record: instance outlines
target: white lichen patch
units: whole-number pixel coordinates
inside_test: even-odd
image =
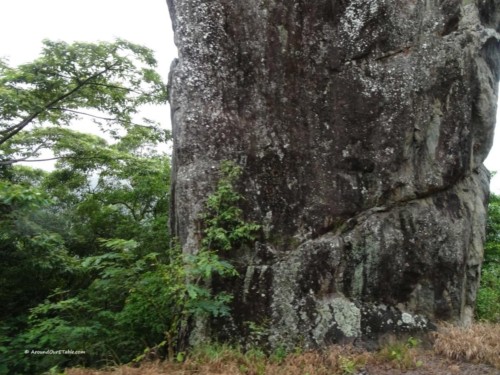
[[[320,343],[324,342],[325,337],[328,332],[335,324],[334,316],[333,316],[330,305],[325,303],[320,305],[320,306],[317,310],[317,314],[315,322],[315,326],[312,332],[312,336],[313,336],[316,343]]]
[[[343,332],[346,337],[356,337],[360,335],[361,331],[361,311],[355,304],[344,298],[334,298],[331,304],[334,310],[334,318],[337,324],[339,329]]]
[[[414,320],[413,316],[408,313],[402,313],[401,319],[404,324],[414,325],[415,324],[415,320]]]
[[[378,10],[378,0],[364,0],[366,1],[354,2],[350,3],[345,12],[345,14],[342,20],[341,26],[344,32],[348,33],[354,38],[358,36],[362,28],[365,24],[371,17],[375,16]]]
[[[246,298],[248,293],[250,290],[250,286],[253,275],[255,271],[255,268],[256,267],[252,266],[247,267],[247,268],[244,280],[243,297],[243,302],[246,302]]]

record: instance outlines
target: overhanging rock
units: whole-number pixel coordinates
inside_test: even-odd
[[[375,338],[384,333],[427,329],[436,319],[467,323],[472,319],[482,260],[488,175],[482,164],[492,144],[500,69],[500,1],[410,0],[286,0],[168,0],[180,56],[173,66],[170,87],[174,142],[172,206],[172,228],[186,252],[195,252],[199,245],[198,219],[205,199],[213,190],[221,160],[233,160],[245,169],[238,186],[244,197],[245,217],[262,224],[262,233],[253,248],[232,251],[242,277],[217,286],[235,294],[231,318],[209,324],[209,335],[225,339],[252,339],[252,327],[262,327],[260,338],[272,345],[297,345],[315,346],[357,338]]]

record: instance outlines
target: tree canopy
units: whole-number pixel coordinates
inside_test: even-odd
[[[166,86],[155,69],[156,63],[151,49],[120,40],[110,43],[72,43],[45,41],[41,56],[32,62],[11,68],[4,60],[0,61],[0,210],[0,304],[3,308],[0,317],[0,373],[33,373],[48,369],[55,363],[67,363],[66,359],[48,357],[41,361],[23,354],[22,347],[75,346],[94,351],[92,356],[73,359],[82,363],[107,356],[113,338],[123,341],[125,356],[143,347],[145,342],[137,337],[134,347],[119,330],[101,328],[105,322],[119,321],[117,313],[123,308],[127,295],[140,276],[166,259],[170,242],[167,229],[170,158],[157,148],[169,140],[170,133],[151,120],[136,118],[142,104],[163,104],[167,98]],[[50,149],[57,161],[54,170],[49,172],[16,164],[20,162],[39,161],[42,151]],[[147,330],[143,336],[147,341],[156,340]]]
[[[53,151],[56,158],[81,158],[84,151],[89,158],[94,156],[85,148],[88,144],[83,136],[68,127],[76,121],[87,117],[102,131],[107,133],[112,137],[120,137],[129,132],[140,132],[139,128],[154,129],[159,139],[168,137],[168,132],[161,130],[157,124],[145,118],[139,123],[135,123],[134,118],[140,106],[146,104],[161,104],[167,101],[167,89],[160,76],[155,70],[156,62],[152,51],[147,48],[119,39],[114,42],[89,43],[77,42],[71,44],[45,40],[41,56],[32,62],[13,67],[9,66],[5,60],[0,60],[0,165],[7,165],[22,161],[32,161],[39,157],[42,150],[49,149]],[[68,148],[68,144],[73,144],[72,149]],[[81,147],[74,147],[77,142]]]

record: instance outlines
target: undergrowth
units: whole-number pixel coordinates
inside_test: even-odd
[[[343,375],[364,373],[400,374],[412,370],[419,374],[440,373],[450,368],[459,369],[461,361],[486,364],[500,369],[500,344],[497,339],[500,335],[500,325],[479,323],[467,329],[445,325],[432,335],[434,349],[423,349],[420,340],[411,337],[406,340],[388,340],[378,351],[370,352],[348,345],[344,346],[334,345],[322,351],[302,351],[297,349],[284,355],[281,348],[267,355],[257,347],[247,350],[222,344],[207,344],[193,349],[182,361],[146,362],[139,367],[122,366],[102,371],[74,368],[66,370],[65,375],[158,375],[162,374],[177,375],[193,374],[208,375]]]
[[[377,357],[383,362],[389,362],[401,370],[406,370],[421,367],[424,363],[418,359],[418,349],[420,345],[420,340],[411,337],[405,342],[397,340],[393,340],[384,345],[381,350],[377,353]]]
[[[93,372],[87,369],[67,369],[66,375],[116,374],[127,375],[148,375],[167,374],[171,375],[192,374],[247,375],[315,375],[353,374],[367,363],[369,356],[361,351],[350,347],[335,346],[324,352],[314,351],[306,352],[296,351],[281,358],[273,354],[267,355],[259,349],[255,348],[245,351],[238,348],[222,345],[208,345],[196,349],[189,355],[183,363],[160,362],[145,364],[139,368],[121,367],[104,372]]]

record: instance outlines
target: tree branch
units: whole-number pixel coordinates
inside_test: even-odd
[[[8,165],[13,164],[19,162],[28,161],[29,163],[29,158],[34,156],[39,150],[50,147],[51,146],[47,144],[49,140],[42,140],[40,144],[30,151],[29,150],[29,155],[23,158],[17,159],[12,159],[1,161],[0,159],[0,165]]]
[[[153,199],[151,199],[144,203],[143,209],[140,212],[141,221],[145,216],[153,207],[152,206],[152,203]]]
[[[5,129],[0,131],[0,134],[3,134],[8,133],[13,130],[19,125],[17,124],[15,125],[13,125]]]
[[[1,145],[13,137],[21,131],[42,113],[51,107],[61,102],[72,95],[93,80],[111,70],[114,66],[118,64],[117,62],[96,73],[84,80],[78,83],[77,86],[67,92],[47,103],[40,109],[36,111],[23,120],[18,124],[12,127],[12,130],[0,139],[0,145]]]
[[[32,162],[40,162],[57,160],[66,159],[76,159],[87,160],[102,159],[106,159],[106,158],[95,156],[97,157],[93,157],[71,156],[61,156],[49,158],[41,159],[35,159],[29,160],[28,158],[32,156],[27,156],[29,157],[17,159],[1,160],[0,161],[0,165],[10,165],[21,162],[31,163]]]
[[[110,199],[111,200],[106,200],[102,198],[97,197],[98,201],[104,204],[121,205],[128,209],[134,220],[137,222],[141,221],[144,218],[137,217],[135,210],[129,203],[123,201]]]
[[[144,94],[143,92],[137,91],[130,88],[119,86],[107,84],[99,83],[95,83],[93,82],[89,84],[93,86],[102,86],[107,88],[120,89],[128,92],[132,92],[138,94]]]
[[[76,110],[66,108],[62,107],[50,107],[48,109],[74,113],[77,114],[95,118],[107,121],[112,121],[125,122],[125,121],[115,118],[98,116],[93,114]]]
[[[52,107],[48,109],[63,111],[65,112],[69,112],[77,114],[107,121],[114,121],[128,124],[133,125],[141,126],[143,125],[133,123],[129,121],[122,120],[117,118],[109,117],[104,117],[85,112],[80,111],[66,108],[62,107]]]
[[[119,119],[120,118],[105,117],[94,115],[90,113],[70,109],[62,107],[52,107],[48,109],[58,110],[77,114],[103,120],[106,121],[114,121],[127,125],[131,125],[141,127],[143,128],[154,129],[154,127],[136,123]]]
[[[128,203],[120,201],[115,201],[111,204],[120,204],[124,206],[128,209],[134,220],[134,221],[138,222],[142,219],[137,217],[134,209]]]
[[[32,157],[30,156],[29,156],[25,158],[16,159],[2,160],[0,160],[0,165],[10,165],[21,162],[39,162],[55,160],[62,158],[64,157],[57,157],[44,159],[28,160],[29,157]]]

